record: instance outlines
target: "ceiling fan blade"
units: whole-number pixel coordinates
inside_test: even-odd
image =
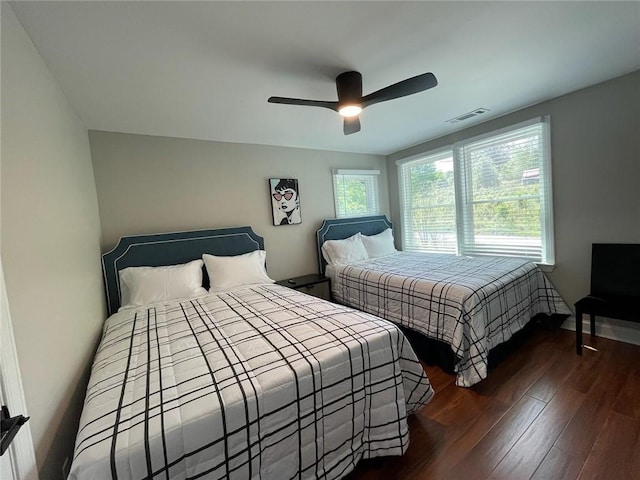
[[[343,131],[345,135],[348,135],[359,132],[361,128],[360,122],[358,116],[352,117],[344,117]]]
[[[435,87],[438,83],[436,77],[431,73],[426,73],[405,80],[379,90],[363,97],[362,102],[362,107],[370,106],[376,103],[382,102],[410,95]]]
[[[268,103],[274,103],[291,105],[310,106],[320,107],[327,108],[332,110],[337,111],[338,102],[300,99],[281,97],[277,97],[273,96],[268,99]]]

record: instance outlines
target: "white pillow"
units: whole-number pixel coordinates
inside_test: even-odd
[[[203,254],[203,258],[210,281],[210,292],[223,290],[237,286],[254,284],[275,283],[267,274],[265,268],[265,262],[266,252],[263,250],[257,250],[246,254],[231,256],[216,256],[208,254]]]
[[[378,234],[370,236],[362,235],[361,239],[369,257],[370,258],[374,258],[390,254],[396,252],[392,231],[389,227],[385,230]]]
[[[119,275],[121,291],[121,307],[125,307],[145,305],[158,301],[193,297],[208,293],[202,286],[202,260],[195,260],[185,264],[156,267],[129,267],[119,271]]]
[[[362,236],[360,233],[354,235],[343,240],[326,240],[322,246],[322,252],[324,257],[328,264],[332,265],[339,264],[343,264],[368,259],[368,254],[361,240]]]

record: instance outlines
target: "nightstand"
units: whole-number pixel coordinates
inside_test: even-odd
[[[278,281],[277,284],[288,287],[325,300],[330,300],[331,291],[330,286],[330,278],[316,274],[309,274],[311,275],[306,275]]]

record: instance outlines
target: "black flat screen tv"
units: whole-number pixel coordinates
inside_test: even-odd
[[[640,298],[640,244],[609,244],[600,243],[592,245],[591,290],[591,295],[603,298],[635,297]]]

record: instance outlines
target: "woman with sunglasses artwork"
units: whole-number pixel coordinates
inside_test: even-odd
[[[270,179],[270,183],[272,190],[273,216],[274,225],[300,224],[301,220],[300,205],[298,193],[298,183],[296,179]]]

